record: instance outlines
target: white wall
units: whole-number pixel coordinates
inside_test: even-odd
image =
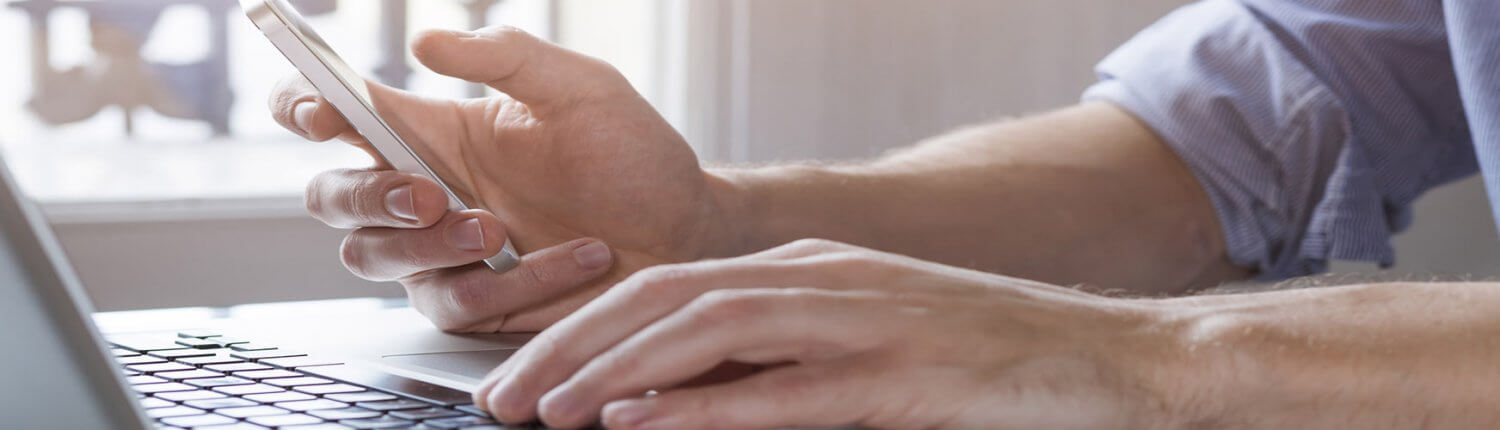
[[[755,0],[738,2],[743,40],[746,85],[735,93],[745,105],[736,128],[746,134],[737,153],[744,160],[865,156],[887,148],[908,144],[961,125],[1062,106],[1076,101],[1081,89],[1093,80],[1092,65],[1138,30],[1183,1],[1179,0],[944,0],[922,1],[886,0]]]

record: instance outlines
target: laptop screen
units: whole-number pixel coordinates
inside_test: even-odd
[[[131,429],[146,427],[88,316],[91,309],[48,227],[36,209],[21,195],[4,161],[0,158],[0,330],[4,330],[5,345],[0,348],[0,415],[5,421],[0,428]]]

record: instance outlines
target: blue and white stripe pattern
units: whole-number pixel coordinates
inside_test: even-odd
[[[1108,100],[1139,116],[1183,158],[1210,195],[1224,229],[1232,262],[1259,270],[1261,280],[1280,279],[1323,271],[1329,260],[1361,260],[1390,265],[1394,259],[1389,237],[1410,224],[1410,204],[1426,190],[1475,173],[1483,164],[1492,202],[1500,204],[1500,0],[1207,0],[1179,9],[1134,37],[1098,65],[1100,82],[1085,91],[1084,100]]]

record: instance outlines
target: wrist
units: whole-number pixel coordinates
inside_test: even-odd
[[[728,169],[705,169],[703,173],[708,190],[709,220],[703,239],[703,258],[726,258],[748,254],[757,250],[752,243],[752,238],[757,237],[756,212],[752,207],[753,195],[749,183],[740,172]]]
[[[1233,412],[1249,410],[1260,396],[1256,393],[1275,376],[1266,372],[1270,367],[1266,361],[1269,357],[1254,350],[1244,337],[1255,332],[1251,320],[1232,309],[1223,309],[1214,305],[1211,297],[1189,297],[1152,301],[1153,322],[1149,331],[1159,334],[1161,348],[1145,378],[1147,388],[1155,399],[1158,419],[1150,421],[1150,428],[1176,429],[1187,428],[1222,428],[1240,422],[1231,417]]]
[[[830,220],[850,221],[840,212],[844,209],[834,202],[856,191],[846,190],[845,195],[828,195],[821,184],[847,184],[848,176],[836,170],[821,166],[792,164],[778,166],[740,169],[730,168],[716,169],[706,172],[720,215],[720,224],[715,230],[720,244],[715,248],[719,256],[736,256],[761,251],[799,239],[822,238],[848,241],[847,226],[831,224]]]

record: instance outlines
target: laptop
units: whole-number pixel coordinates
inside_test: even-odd
[[[7,332],[0,358],[0,427],[22,429],[111,429],[192,428],[234,429],[461,428],[474,429],[537,428],[531,425],[501,426],[471,404],[470,394],[486,373],[530,339],[525,335],[458,335],[442,333],[410,308],[373,311],[366,314],[262,320],[222,320],[188,327],[102,328],[95,324],[89,300],[41,213],[21,193],[8,169],[0,158],[0,328]]]

